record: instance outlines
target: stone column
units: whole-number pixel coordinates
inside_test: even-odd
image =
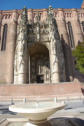
[[[58,59],[56,55],[56,52],[54,48],[54,51],[53,51],[53,44],[52,44],[52,39],[50,43],[50,72],[51,74],[50,74],[51,76],[50,77],[51,78],[51,83],[57,83],[60,82],[60,75],[59,75],[59,64],[58,64]],[[52,33],[51,33],[52,34]],[[55,44],[55,43],[54,43]],[[55,48],[55,47],[54,47]]]
[[[33,11],[34,10],[30,9],[28,11],[28,20],[29,24],[33,23],[34,20],[33,15]]]
[[[65,63],[66,77],[66,81],[70,81],[71,80],[72,82],[73,78],[73,63],[71,51],[69,44],[68,34],[67,31],[66,22],[64,14],[64,10],[62,9],[58,9],[57,14],[56,20],[57,22],[59,33],[61,38],[61,36],[62,36],[64,43],[65,58]]]
[[[59,35],[57,26],[56,21],[53,17],[53,12],[52,14],[51,10],[49,10],[49,14],[48,17],[49,15],[48,21],[49,19],[49,31],[50,45],[50,63],[51,77],[51,83],[57,83],[61,81],[65,81],[66,80],[65,73],[64,56],[63,58],[63,56],[62,47]],[[51,9],[51,8],[52,7],[48,8]]]
[[[16,47],[15,56],[14,71],[14,84],[23,84],[27,83],[28,75],[28,57],[27,59],[28,53],[28,49],[27,45],[28,47],[27,42],[27,12],[26,8],[24,8],[21,16],[21,21],[19,25],[18,24],[17,33],[17,38]]]
[[[30,60],[30,56],[28,52],[28,73],[29,77],[28,75],[29,79],[29,81],[28,79],[29,83],[31,83],[31,79],[29,78],[31,78],[30,74],[31,76],[30,71],[31,71]]]
[[[16,10],[14,10],[12,15],[12,19],[10,19],[10,21],[8,25],[7,39],[7,43],[6,50],[8,52],[6,52],[8,56],[7,56],[6,60],[7,58],[7,65],[8,63],[7,71],[8,75],[7,76],[7,82],[9,83],[13,83],[14,79],[14,54],[15,50],[16,40],[17,26],[17,14]]]
[[[81,30],[81,26],[80,26],[78,14],[77,9],[72,9],[72,20],[71,20],[73,32],[75,42],[75,46],[79,45],[78,44],[78,42],[83,42],[83,35]]]

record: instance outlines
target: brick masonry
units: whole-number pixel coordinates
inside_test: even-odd
[[[12,83],[14,82],[14,78],[13,73],[14,75],[14,68],[13,70],[14,64],[14,59],[16,43],[16,39],[17,27],[19,23],[21,18],[21,14],[22,10],[8,10],[6,11],[0,10],[0,24],[1,22],[0,29],[0,49],[1,49],[2,40],[3,32],[3,28],[6,23],[8,26],[7,36],[6,49],[7,50],[3,51],[0,50],[0,84],[4,83],[7,84]],[[68,32],[67,27],[66,27],[68,22],[71,22],[73,32],[75,47],[77,46],[79,41],[82,42],[84,37],[84,33],[82,25],[82,23],[84,20],[84,1],[80,9],[59,9],[61,8],[55,9],[53,10],[55,19],[56,19],[58,28],[58,30],[61,38],[61,35],[63,35],[65,43],[66,47],[65,45],[66,51],[65,50],[66,57],[66,73],[68,77],[72,82],[74,76],[74,78],[78,78],[78,80],[81,80],[78,77],[81,75],[75,74],[74,69],[73,62],[70,49],[70,42],[68,36]],[[47,13],[48,9],[28,9],[27,14],[28,12],[28,20],[29,24],[32,24],[36,22],[36,19],[35,17],[39,12],[40,16],[40,22],[44,24],[46,23],[47,15]],[[45,35],[44,38],[46,38]]]
[[[58,99],[63,98],[61,99],[66,98],[78,98],[83,97],[83,95],[84,85],[76,81],[74,82],[59,84],[42,84],[38,85],[36,84],[26,85],[28,84],[22,85],[0,85],[0,101],[5,100],[10,100],[12,99],[17,100],[21,100],[25,98],[30,99],[48,98],[50,98],[57,97]]]

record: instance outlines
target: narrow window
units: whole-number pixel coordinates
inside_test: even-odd
[[[5,24],[3,30],[2,43],[1,47],[1,51],[5,51],[6,49],[6,43],[7,35],[7,31],[8,27],[7,24]]]
[[[82,21],[82,30],[84,33],[84,21]]]
[[[0,24],[0,42],[1,40],[1,22]]]
[[[75,47],[74,40],[72,27],[71,22],[69,22],[67,23],[68,27],[68,32],[70,44],[70,47],[73,48]]]

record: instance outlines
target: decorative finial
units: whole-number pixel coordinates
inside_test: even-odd
[[[26,6],[23,7],[26,9]]]
[[[22,10],[21,19],[22,19],[22,23],[25,24],[27,23],[27,10],[25,6],[24,7]]]
[[[24,6],[23,11],[26,11],[27,10],[26,6]]]
[[[53,9],[51,5],[49,5],[48,11],[48,15],[51,16],[53,16]]]
[[[49,4],[49,8],[52,8],[51,4],[50,6]]]

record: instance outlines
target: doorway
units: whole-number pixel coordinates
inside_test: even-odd
[[[49,83],[50,81],[50,69],[49,54],[49,50],[46,48],[47,47],[41,44],[37,44],[39,43],[36,44],[30,47],[32,48],[29,49],[30,53],[30,83]]]
[[[44,75],[37,75],[36,79],[37,83],[44,83]]]

